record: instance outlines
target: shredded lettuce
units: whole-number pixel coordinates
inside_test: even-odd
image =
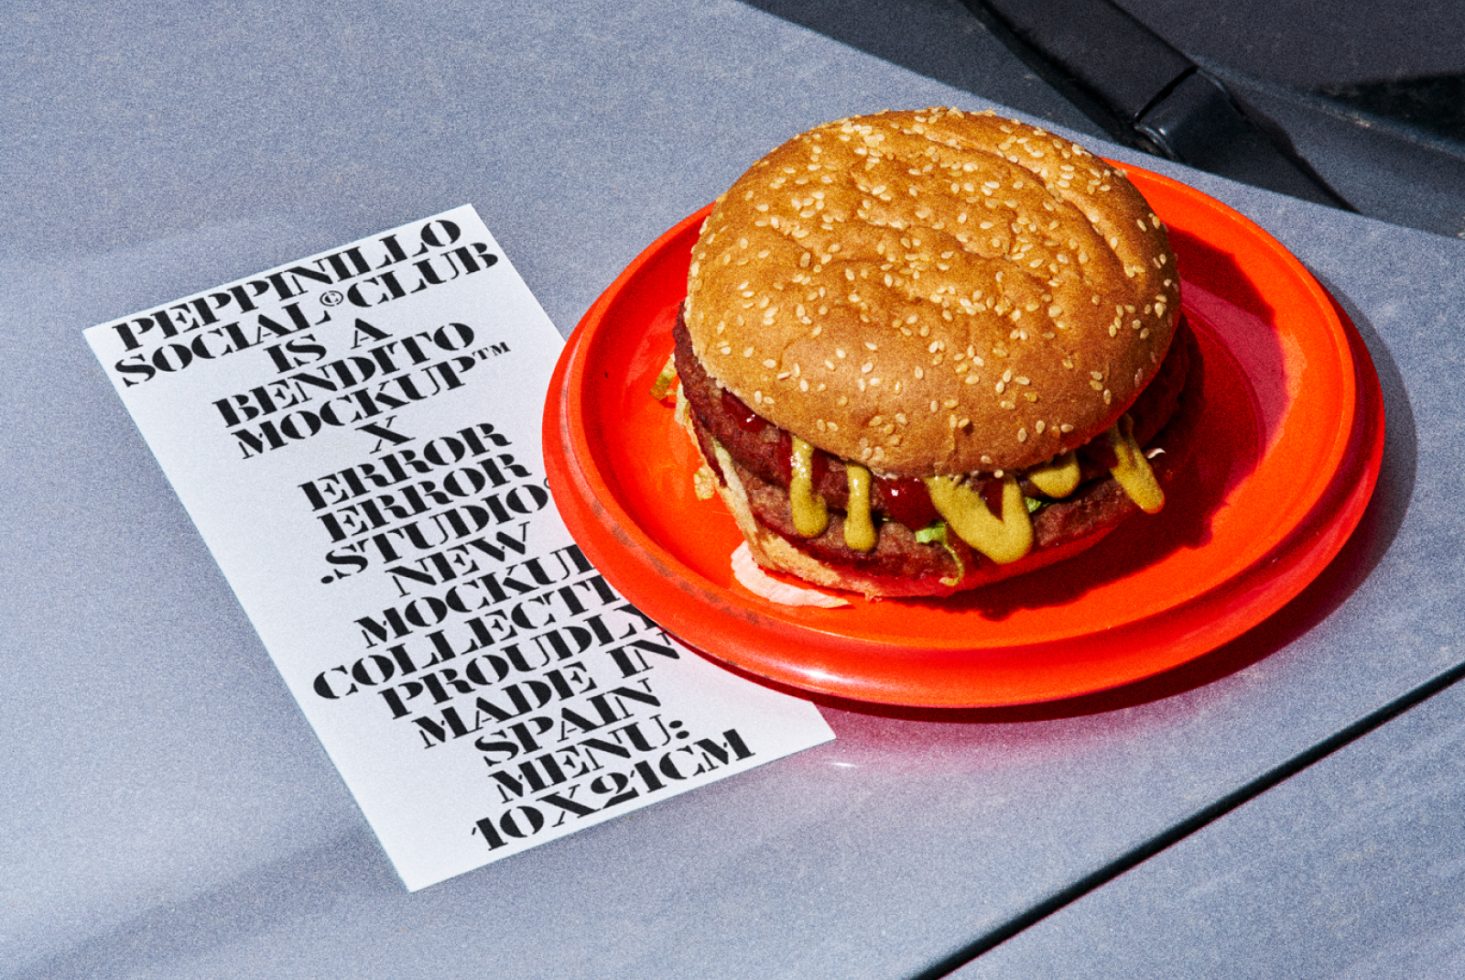
[[[661,401],[666,397],[677,377],[674,363],[675,353],[669,356],[662,369],[652,384],[650,392],[654,400]]]
[[[1024,501],[1029,515],[1035,514],[1042,509],[1047,506],[1049,502],[1035,498],[1025,496]]]
[[[915,533],[915,539],[918,543],[939,545],[948,554],[957,568],[954,577],[940,579],[941,584],[950,587],[955,587],[963,580],[965,572],[964,563],[958,553],[952,548],[947,539],[947,524],[943,521],[938,521]]]
[[[718,482],[716,475],[710,467],[704,464],[698,468],[694,475],[694,492],[697,499],[702,500],[711,500],[716,494],[716,489]]]
[[[945,543],[946,525],[942,522],[937,522],[915,532],[915,540],[919,543],[927,544],[932,543]]]

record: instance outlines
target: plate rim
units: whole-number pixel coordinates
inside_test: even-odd
[[[622,290],[671,244],[707,215],[710,204],[677,221],[635,257],[587,310],[566,345],[551,381],[544,422],[546,461],[552,491],[573,532],[590,522],[606,529],[623,551],[581,541],[591,560],[622,580],[611,583],[682,639],[699,632],[695,619],[677,604],[690,601],[726,614],[726,649],[701,651],[712,659],[783,684],[859,701],[923,707],[985,707],[1036,703],[1087,694],[1140,680],[1187,662],[1263,621],[1305,587],[1339,551],[1360,518],[1375,485],[1382,455],[1383,405],[1371,359],[1357,332],[1328,293],[1285,246],[1245,216],[1188,185],[1131,165],[1124,165],[1229,222],[1251,244],[1264,244],[1292,273],[1322,317],[1348,384],[1342,394],[1350,424],[1337,426],[1329,446],[1327,474],[1294,523],[1253,560],[1224,579],[1161,610],[1113,626],[1108,635],[1174,632],[1170,620],[1183,619],[1201,607],[1223,606],[1178,642],[1183,649],[1168,657],[1145,656],[1143,668],[1113,671],[1108,681],[994,696],[975,696],[971,682],[937,689],[924,682],[891,691],[888,684],[842,676],[755,649],[769,630],[800,629],[875,656],[915,648],[930,656],[1038,656],[1091,635],[1093,631],[1030,642],[1001,641],[995,644],[900,643],[792,622],[703,578],[636,524],[618,502],[595,495],[583,467],[605,482],[594,460],[581,460],[574,454],[572,434],[578,408],[570,398],[573,379],[583,376],[583,343]],[[628,565],[641,565],[672,582],[680,599],[667,602],[643,589]],[[1321,547],[1298,536],[1299,529],[1319,523],[1344,526]],[[1329,505],[1340,482],[1352,483],[1354,491]],[[1259,593],[1244,601],[1228,598],[1241,591]],[[1350,456],[1356,472],[1341,473]],[[753,629],[749,617],[765,620]],[[1358,438],[1372,439],[1360,449]]]

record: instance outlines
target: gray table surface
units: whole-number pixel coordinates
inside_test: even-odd
[[[1115,867],[1189,818],[1462,664],[1461,415],[1454,388],[1464,360],[1465,243],[1297,203],[1202,175],[1173,171],[1259,220],[1308,263],[1351,313],[1376,359],[1389,411],[1388,449],[1378,495],[1342,558],[1281,614],[1211,656],[1159,682],[1058,707],[937,717],[827,709],[839,740],[409,896],[401,887],[81,337],[85,326],[467,201],[474,203],[563,332],[615,273],[660,231],[713,196],[762,150],[818,120],[895,105],[984,105],[981,99],[738,3],[677,4],[232,6],[210,12],[184,3],[113,4],[78,12],[14,3],[0,13],[1,214],[0,507],[0,660],[7,672],[0,732],[0,963],[24,976],[126,975],[891,976],[951,965],[1081,881]],[[1239,810],[1213,824],[1285,857],[1308,818],[1246,821]],[[1163,878],[1122,910],[1140,920],[1171,902]],[[1254,882],[1294,873],[1306,857],[1259,866]],[[1038,963],[1077,954],[1060,938],[1032,953]],[[1357,790],[1376,806],[1396,784],[1363,780]],[[1278,891],[1266,915],[1306,914]],[[1169,874],[1206,875],[1207,862],[1190,858]],[[1403,754],[1396,783],[1412,786]]]
[[[1219,821],[995,948],[957,973],[961,978],[1042,976],[1060,963],[1065,977],[1457,977],[1465,960],[1465,795],[1465,690],[1457,684],[1245,805]]]

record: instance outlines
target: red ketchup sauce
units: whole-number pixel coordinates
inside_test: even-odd
[[[914,530],[919,530],[941,519],[922,480],[914,477],[891,477],[875,476],[874,481],[880,506],[888,517]],[[720,407],[743,431],[756,435],[766,430],[770,424],[729,390],[723,389],[720,396]],[[778,450],[775,456],[784,484],[791,482],[792,458],[792,442],[790,434],[780,429]],[[829,455],[816,449],[812,457],[812,483],[817,487],[824,481],[829,469]],[[999,481],[984,481],[981,491],[991,510],[1001,512],[1001,485]]]
[[[742,401],[729,390],[723,389],[721,395],[721,403],[723,411],[737,423],[740,428],[747,432],[756,433],[763,431],[767,427],[767,422],[753,411]]]
[[[769,423],[750,408],[729,390],[723,388],[720,398],[722,411],[736,423],[741,430],[755,435],[760,434],[768,428]],[[779,429],[778,437],[779,443],[775,457],[780,474],[785,485],[791,481],[792,463],[792,439],[788,432]],[[812,481],[817,488],[828,472],[828,455],[816,449],[812,457]]]
[[[885,512],[894,520],[914,530],[919,530],[940,519],[922,479],[910,477],[876,477],[875,480]]]

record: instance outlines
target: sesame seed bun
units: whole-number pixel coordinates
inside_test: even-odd
[[[832,454],[896,476],[955,474],[1031,467],[1083,443],[1114,424],[1158,370],[1172,339],[1179,311],[1179,283],[1165,228],[1121,172],[1067,140],[1016,120],[939,108],[888,112],[830,122],[791,139],[752,166],[716,203],[693,250],[684,317],[694,351],[708,373],[764,418]]]

